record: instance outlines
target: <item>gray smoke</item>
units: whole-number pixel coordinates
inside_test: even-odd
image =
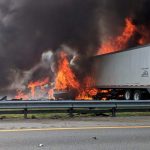
[[[47,67],[43,67],[43,63],[41,63],[41,58],[42,54],[50,49],[54,52],[62,45],[67,45],[70,49],[75,50],[78,55],[82,58],[78,65],[80,65],[81,74],[86,74],[86,58],[95,54],[97,49],[100,45],[100,41],[107,35],[107,36],[116,34],[121,31],[124,25],[124,21],[125,17],[130,16],[136,16],[135,13],[141,11],[144,7],[146,1],[140,0],[137,1],[133,0],[128,0],[124,1],[118,0],[48,0],[0,0],[0,67],[1,71],[0,76],[0,93],[9,93],[8,89],[16,88],[17,82],[23,84],[29,80],[31,76],[36,79],[48,75],[50,75],[53,71],[49,69],[49,72],[47,72]]]

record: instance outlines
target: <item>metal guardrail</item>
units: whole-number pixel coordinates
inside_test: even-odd
[[[30,101],[29,100],[27,101],[1,101],[0,104],[0,114],[24,114],[24,117],[27,118],[27,114],[37,113],[54,112],[67,112],[71,115],[69,116],[73,116],[73,113],[78,112],[86,111],[91,113],[98,112],[111,112],[113,117],[115,117],[116,116],[116,112],[123,111],[148,111],[150,110],[150,100],[143,101],[132,101],[134,100],[126,101],[127,100],[121,101],[116,100],[106,101],[72,101],[74,100],[66,101],[51,101],[47,100],[43,101],[38,101],[34,100]]]

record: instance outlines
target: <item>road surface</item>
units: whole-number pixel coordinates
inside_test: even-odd
[[[112,126],[114,127],[93,127],[71,128],[57,128],[35,129],[31,129],[1,130],[0,133],[0,149],[3,150],[110,150],[149,150],[150,148],[150,126],[131,126],[117,127]]]
[[[126,117],[118,118],[120,117],[114,118],[93,118],[95,117],[89,118],[85,118],[66,120],[54,120],[46,119],[48,120],[43,119],[39,120],[40,119],[31,120],[33,119],[21,120],[22,119],[15,120],[7,119],[1,120],[0,127],[0,150],[150,150],[150,117],[148,116],[146,117]]]

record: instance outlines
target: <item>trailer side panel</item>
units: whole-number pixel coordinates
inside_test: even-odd
[[[124,51],[112,54],[97,56],[94,59],[95,63],[94,68],[94,73],[96,81],[96,87],[114,87],[112,88],[119,87],[125,87],[130,88],[128,87],[141,88],[150,88],[150,46],[146,46],[144,47],[136,48],[133,50]]]

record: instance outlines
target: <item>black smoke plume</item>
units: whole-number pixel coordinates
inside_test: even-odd
[[[114,35],[118,33],[124,26],[124,19],[128,16],[134,16],[136,24],[143,24],[147,23],[149,27],[149,22],[146,21],[149,17],[150,9],[149,0],[124,0],[126,1],[117,0],[49,0],[0,0],[0,71],[1,69],[0,78],[0,93],[2,94],[8,92],[8,89],[15,88],[15,84],[16,80],[21,81],[24,77],[27,81],[29,75],[33,73],[33,77],[37,77],[38,72],[47,72],[43,69],[38,68],[42,53],[51,49],[54,53],[62,44],[66,45],[72,49],[76,51],[81,58],[81,62],[78,63],[82,71],[80,72],[86,72],[86,67],[85,63],[86,57],[91,56],[95,54],[100,45],[101,40],[107,35]],[[39,77],[43,76],[43,73],[40,73]],[[136,17],[140,15],[140,19]]]

